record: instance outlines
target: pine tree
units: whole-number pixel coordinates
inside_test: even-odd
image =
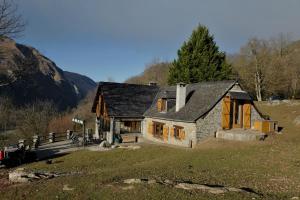
[[[194,83],[204,81],[225,80],[230,78],[231,70],[231,66],[226,63],[225,56],[225,52],[220,52],[218,47],[214,41],[214,37],[208,33],[210,32],[205,26],[199,25],[193,32],[188,41],[183,43],[182,47],[178,51],[178,59],[173,61],[173,65],[170,69],[168,80],[169,84],[175,84],[179,82]]]

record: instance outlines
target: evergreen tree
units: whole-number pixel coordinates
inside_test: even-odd
[[[168,80],[168,84],[175,84],[179,82],[194,83],[204,81],[225,80],[230,78],[231,70],[231,66],[226,63],[225,56],[225,52],[220,52],[218,47],[214,41],[214,37],[208,33],[210,32],[205,26],[199,25],[193,32],[188,41],[183,43],[182,47],[178,51],[178,59],[173,61],[173,65],[170,69]]]

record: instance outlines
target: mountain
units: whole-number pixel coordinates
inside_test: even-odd
[[[96,83],[87,77],[75,73],[65,72],[61,69],[51,60],[40,53],[39,51],[32,47],[16,43],[15,41],[9,38],[3,37],[0,40],[0,96],[7,96],[11,98],[16,105],[23,105],[34,102],[38,100],[46,100],[53,101],[61,111],[69,107],[75,107],[77,104],[88,92],[96,87]]]
[[[72,72],[64,71],[65,78],[72,84],[75,89],[76,92],[80,99],[84,98],[88,93],[90,91],[91,91],[97,87],[97,83],[88,77],[77,73]]]

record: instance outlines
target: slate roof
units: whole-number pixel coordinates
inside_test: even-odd
[[[156,95],[159,90],[158,86],[139,85],[133,84],[120,83],[104,82],[100,82],[98,87],[97,92],[92,109],[92,112],[96,112],[96,107],[100,94],[103,94],[104,98],[104,102],[106,103],[108,111],[108,115],[111,117],[130,117],[143,118],[144,113],[151,105]]]
[[[165,98],[165,91],[169,91],[170,94],[174,94],[176,91],[176,86],[165,87],[160,89],[153,102],[150,108],[145,112],[144,116],[149,117],[179,121],[194,122],[198,119],[203,116],[210,111],[229,90],[235,85],[236,81],[218,81],[214,82],[206,82],[191,84],[187,84],[186,99],[186,105],[181,109],[177,112],[175,112],[175,106],[173,103],[173,107],[169,109],[166,113],[158,112],[157,108],[156,103],[159,98]]]
[[[235,99],[248,100],[252,100],[252,99],[248,93],[246,92],[238,92],[230,91],[229,94],[231,98]]]

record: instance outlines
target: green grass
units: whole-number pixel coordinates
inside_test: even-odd
[[[300,105],[292,106],[288,105],[270,106],[259,104],[259,108],[274,119],[280,121],[280,126],[284,127],[283,134],[271,137],[267,141],[247,143],[211,140],[204,142],[195,149],[190,149],[146,144],[140,149],[136,150],[120,149],[104,152],[79,151],[53,160],[54,164],[48,165],[44,162],[38,162],[23,166],[28,169],[57,172],[72,172],[73,174],[57,178],[25,184],[14,185],[7,188],[1,194],[1,199],[179,199],[261,199],[289,199],[295,196],[300,196],[300,131],[292,123],[293,119],[300,114]],[[236,187],[247,187],[263,194],[263,197],[254,196],[250,194],[228,193],[220,196],[199,191],[186,191],[158,184],[150,185],[143,184],[134,186],[133,190],[123,190],[121,181],[128,178],[148,178],[190,181],[203,184],[222,185]],[[75,189],[71,191],[63,191],[62,187],[66,184]]]

